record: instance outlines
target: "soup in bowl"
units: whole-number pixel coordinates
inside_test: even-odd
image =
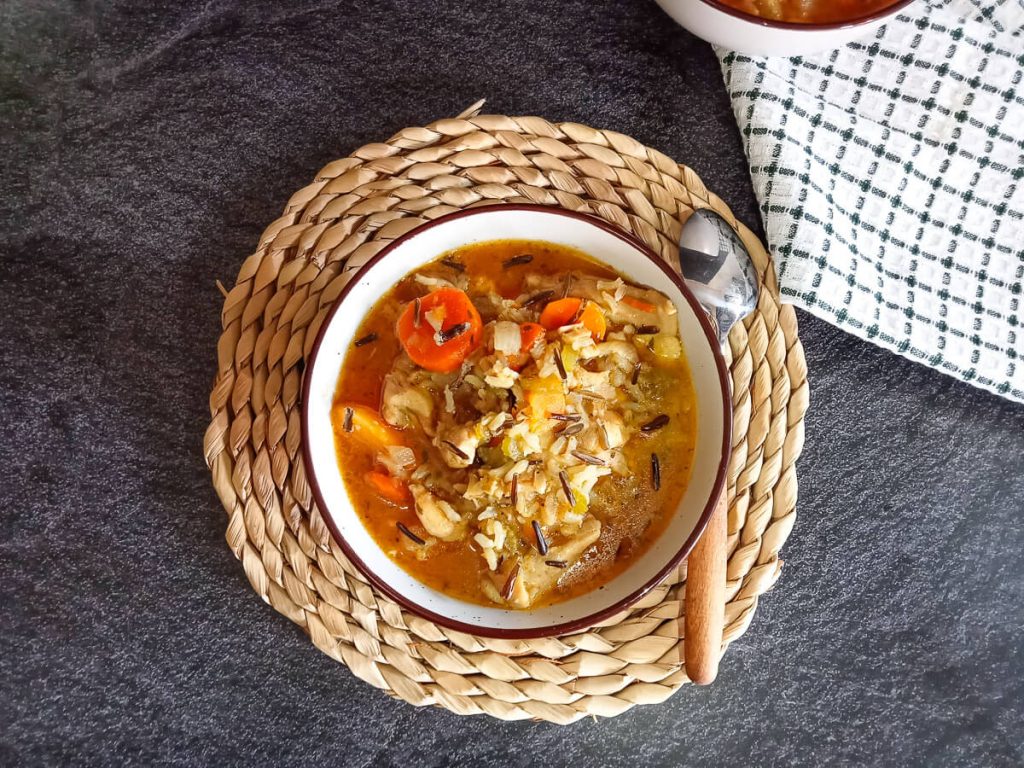
[[[699,536],[724,481],[730,435],[726,370],[706,316],[675,273],[635,241],[596,219],[535,206],[498,206],[459,213],[428,223],[387,247],[354,275],[320,330],[308,364],[303,396],[304,456],[315,499],[344,553],[374,584],[409,609],[441,624],[477,634],[511,637],[543,636],[585,627],[629,606],[677,566]]]

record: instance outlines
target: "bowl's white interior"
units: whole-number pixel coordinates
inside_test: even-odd
[[[668,563],[692,533],[711,494],[722,454],[725,412],[719,376],[710,344],[693,310],[677,287],[633,245],[590,223],[545,211],[504,210],[499,206],[420,230],[360,275],[325,330],[322,343],[309,371],[308,430],[305,436],[310,462],[326,508],[321,511],[332,519],[342,537],[374,575],[412,603],[438,615],[482,629],[522,631],[575,621],[604,610],[640,589]],[[639,560],[618,577],[598,590],[563,603],[529,611],[513,611],[470,604],[437,592],[412,577],[386,556],[364,527],[351,504],[338,468],[330,411],[340,369],[361,320],[381,295],[409,272],[438,257],[444,251],[470,243],[507,238],[543,240],[572,246],[613,267],[632,281],[654,287],[666,294],[678,307],[680,329],[697,396],[698,430],[694,465],[690,483],[679,508],[665,532]]]

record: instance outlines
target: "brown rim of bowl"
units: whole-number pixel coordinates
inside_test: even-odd
[[[825,31],[841,29],[863,25],[895,14],[917,0],[896,0],[892,4],[865,15],[841,21],[824,23],[806,23],[779,21],[754,15],[728,5],[720,0],[698,0],[701,2],[724,13],[751,23],[771,28],[802,31]]]
[[[467,624],[433,612],[411,601],[375,574],[341,536],[324,500],[312,463],[307,442],[302,439],[302,456],[308,482],[328,529],[348,559],[377,588],[391,599],[414,614],[447,628],[473,635],[502,639],[528,639],[561,635],[586,629],[630,607],[666,578],[690,552],[705,529],[723,490],[731,450],[732,414],[728,370],[715,333],[706,312],[688,289],[683,279],[641,241],[596,217],[546,205],[512,204],[499,203],[454,212],[424,223],[388,244],[357,271],[342,290],[320,327],[311,349],[303,377],[301,411],[302,434],[308,434],[310,380],[325,332],[350,291],[366,272],[400,245],[431,228],[461,218],[500,210],[540,212],[572,218],[595,226],[627,243],[653,262],[680,291],[692,308],[705,334],[717,367],[722,397],[723,421],[723,439],[716,477],[709,498],[693,530],[678,552],[644,585],[606,608],[575,620],[539,627],[523,629],[504,629]]]

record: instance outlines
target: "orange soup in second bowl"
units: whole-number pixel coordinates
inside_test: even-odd
[[[821,24],[840,23],[859,19],[895,4],[899,0],[720,0],[724,4],[753,15],[772,20],[794,23]]]

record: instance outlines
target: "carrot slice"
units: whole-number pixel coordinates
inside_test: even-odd
[[[412,499],[411,494],[406,484],[399,480],[385,473],[378,471],[370,471],[364,476],[367,483],[381,496],[385,499],[398,505],[407,505]]]
[[[625,296],[620,300],[624,303],[643,312],[650,313],[654,313],[658,310],[654,304],[632,296]]]
[[[604,314],[596,304],[588,301],[581,314],[579,320],[590,331],[595,341],[600,341],[604,338],[607,326]]]
[[[595,340],[599,341],[603,339],[606,331],[606,322],[603,312],[592,302],[586,302],[581,313],[580,308],[584,300],[574,297],[568,297],[548,303],[540,315],[539,321],[541,325],[550,330],[572,324],[579,311],[579,316],[576,322],[582,323],[591,333]]]
[[[362,405],[350,405],[343,403],[338,403],[332,407],[332,423],[336,432],[343,434],[350,434],[355,438],[360,440],[374,450],[391,446],[405,445],[398,431],[385,422],[374,410]],[[351,418],[346,414],[351,409]],[[351,428],[346,430],[346,424]]]
[[[571,324],[580,306],[582,300],[574,297],[566,297],[548,303],[541,312],[539,322],[545,328],[550,330]]]
[[[509,365],[515,370],[520,370],[528,364],[531,358],[530,352],[535,344],[545,335],[545,328],[537,323],[528,322],[520,324],[520,331],[521,341],[520,352],[514,355],[509,356],[508,361]]]
[[[419,300],[419,311],[415,307],[416,302],[409,303],[398,320],[397,333],[403,347],[413,362],[427,370],[446,373],[456,370],[481,341],[483,324],[480,315],[465,292],[454,288],[442,288],[432,292]],[[434,317],[440,315],[440,333],[435,336],[435,328],[427,321],[429,312]],[[449,331],[460,331],[448,338],[444,335]]]

